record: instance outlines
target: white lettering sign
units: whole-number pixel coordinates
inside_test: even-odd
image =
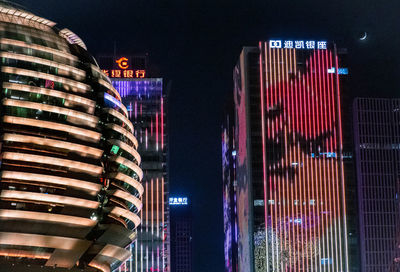
[[[309,50],[316,49],[327,49],[327,42],[325,41],[304,40],[303,40],[270,40],[269,43],[269,47],[272,48],[277,48],[294,49],[292,48],[301,49],[311,49]]]

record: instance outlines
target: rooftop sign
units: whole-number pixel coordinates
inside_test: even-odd
[[[129,59],[125,57],[121,57],[115,61],[120,69],[102,70],[108,77],[113,78],[145,78],[146,74],[146,70],[140,70],[128,69],[130,65],[129,64]]]
[[[297,49],[327,49],[327,42],[325,41],[305,40],[270,40],[269,43],[269,47],[272,48]]]

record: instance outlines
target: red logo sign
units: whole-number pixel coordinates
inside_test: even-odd
[[[126,69],[129,67],[128,63],[128,59],[124,57],[119,58],[121,59],[116,60],[116,62],[120,68],[125,70]]]

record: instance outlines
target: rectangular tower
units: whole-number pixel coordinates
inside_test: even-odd
[[[142,200],[143,206],[141,212],[142,222],[137,232],[138,238],[131,246],[132,258],[122,267],[120,271],[141,272],[170,271],[169,252],[169,218],[168,193],[167,154],[168,150],[166,116],[166,105],[167,99],[163,79],[151,77],[147,64],[147,56],[120,56],[116,57],[98,57],[101,68],[110,78],[113,85],[120,94],[123,103],[128,109],[129,117],[135,128],[134,133],[139,142],[138,151],[141,157],[141,164],[144,174],[142,182],[144,189]]]
[[[258,47],[244,47],[234,73],[235,129],[237,191],[239,271],[263,272],[268,271],[349,271],[348,261],[344,171],[342,156],[343,151],[342,141],[340,99],[341,74],[347,72],[342,69],[335,45],[325,41],[307,40],[271,40],[267,42],[260,42]]]
[[[400,267],[400,226],[399,195],[400,161],[400,100],[395,99],[356,98],[353,109],[357,176],[358,186],[360,232],[361,266],[363,272],[376,272],[399,271]]]
[[[171,271],[178,272],[192,272],[192,214],[191,203],[187,197],[180,197],[175,196],[169,198],[170,212],[170,231],[171,237],[170,241],[171,257]]]

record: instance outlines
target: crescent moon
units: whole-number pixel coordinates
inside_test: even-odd
[[[368,32],[364,32],[363,36],[359,39],[362,41],[366,40],[367,36],[368,36],[367,33]]]

